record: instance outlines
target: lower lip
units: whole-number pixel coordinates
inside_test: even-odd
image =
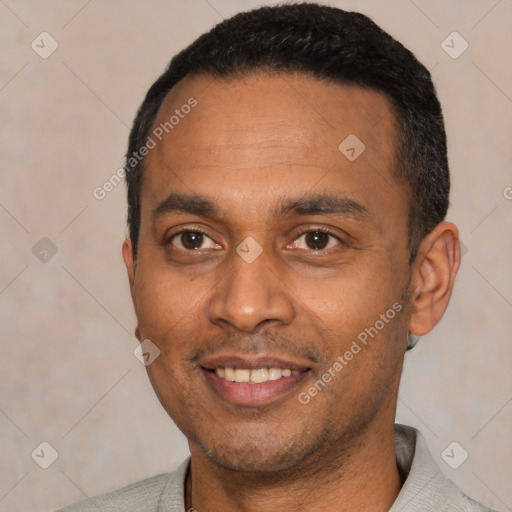
[[[309,370],[301,372],[299,374],[281,378],[276,380],[257,384],[242,383],[232,382],[220,377],[215,373],[204,369],[201,369],[207,381],[213,388],[225,401],[235,405],[253,406],[266,404],[276,400],[291,392],[294,388],[298,387],[299,383],[307,377]]]

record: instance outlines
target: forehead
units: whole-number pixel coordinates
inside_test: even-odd
[[[208,196],[215,195],[224,201],[244,200],[246,208],[277,195],[304,193],[321,182],[325,189],[349,189],[352,195],[381,196],[393,188],[395,197],[399,187],[394,176],[396,137],[395,116],[387,98],[378,92],[354,86],[345,86],[300,75],[255,73],[239,78],[227,80],[204,75],[185,78],[172,89],[162,104],[150,134],[157,144],[146,157],[143,195],[153,203],[174,190]],[[196,103],[193,108],[184,107]]]

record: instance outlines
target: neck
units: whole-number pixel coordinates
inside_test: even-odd
[[[191,446],[192,460],[191,471],[187,478],[186,493],[186,511],[191,509],[203,512],[221,510],[228,512],[254,512],[264,510],[270,512],[296,511],[298,507],[313,512],[388,511],[400,491],[401,483],[397,467],[394,443],[394,427],[392,423],[389,427],[370,432],[350,441],[350,449],[346,448],[347,443],[340,441],[340,446],[331,446],[322,453],[317,453],[298,468],[274,474],[259,474],[228,471],[218,466],[205,456],[197,446]]]

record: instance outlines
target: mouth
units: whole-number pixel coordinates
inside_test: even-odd
[[[265,382],[274,381],[294,375],[298,375],[300,372],[296,370],[292,370],[288,368],[260,368],[254,369],[225,367],[227,368],[217,368],[214,370],[217,376],[230,382],[254,384],[260,384]]]
[[[223,400],[234,405],[247,406],[263,405],[283,399],[293,391],[311,373],[311,367],[299,363],[273,358],[248,358],[245,354],[242,358],[237,356],[218,358],[202,362],[200,366],[201,371],[205,377],[207,383],[214,393]]]

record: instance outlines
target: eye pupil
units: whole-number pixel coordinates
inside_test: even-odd
[[[305,239],[306,243],[311,249],[316,250],[325,248],[328,244],[329,240],[329,234],[322,232],[316,231],[307,233]]]
[[[181,242],[184,247],[188,249],[199,249],[203,241],[204,235],[199,232],[186,232],[181,235]]]

